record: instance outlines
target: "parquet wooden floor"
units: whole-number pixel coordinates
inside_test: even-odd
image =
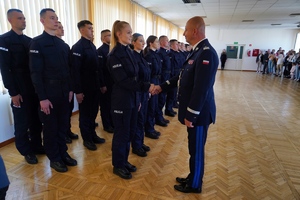
[[[69,147],[69,152],[78,162],[78,166],[69,168],[68,173],[58,173],[50,168],[48,159],[44,156],[38,156],[39,161],[38,165],[28,165],[12,143],[0,149],[0,152],[4,159],[11,184],[6,199],[29,199],[38,200],[75,199],[144,200],[166,200],[183,199],[187,200],[200,199],[218,199],[222,200],[259,199],[267,200],[272,199],[300,199],[300,83],[287,79],[282,79],[273,76],[257,74],[253,72],[225,71],[218,71],[215,86],[215,91],[217,107],[217,123],[210,126],[206,147],[206,164],[202,194],[185,194],[175,191],[173,187],[176,176],[186,176],[188,172],[187,134],[184,126],[180,125],[176,118],[169,118],[171,122],[167,128],[156,127],[163,134],[157,141],[145,137],[145,143],[152,148],[147,157],[142,158],[131,153],[129,161],[138,167],[138,171],[134,173],[132,180],[123,180],[112,173],[111,158],[111,147],[112,135],[103,131],[101,126],[96,129],[98,134],[106,139],[106,143],[98,146],[98,150],[94,152],[86,150],[82,144],[82,139],[73,142]],[[72,130],[78,134],[78,114],[72,117]]]

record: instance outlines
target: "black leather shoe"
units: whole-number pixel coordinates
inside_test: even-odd
[[[189,186],[186,184],[183,184],[179,185],[174,185],[174,189],[184,193],[200,193],[202,192],[201,188],[193,188]]]
[[[86,148],[93,151],[97,150],[97,146],[94,144],[96,143],[85,141],[84,140],[83,144]]]
[[[94,138],[92,139],[95,144],[100,144],[105,143],[105,139],[100,137],[96,135],[97,136],[92,137]]]
[[[176,177],[176,181],[179,183],[184,184],[186,184],[188,180],[189,179],[185,178]]]
[[[151,150],[150,147],[144,144],[143,143],[142,148],[145,150],[143,151],[149,152]]]
[[[67,134],[70,139],[71,137],[72,141],[73,139],[77,139],[80,137],[78,135],[70,131],[69,132],[68,134]]]
[[[58,172],[67,172],[68,170],[67,166],[63,163],[65,162],[60,161],[54,162],[50,161],[50,167],[54,169]]]
[[[107,127],[109,128],[104,128],[104,132],[105,131],[109,133],[113,133],[114,131],[115,130],[111,127]]]
[[[163,120],[166,124],[170,123],[170,121],[166,119],[163,119]]]
[[[114,167],[113,169],[113,173],[124,179],[131,179],[132,177],[131,173],[125,168],[118,168]]]
[[[147,155],[146,151],[142,148],[138,149],[132,149],[132,153],[133,153],[141,157],[146,157]]]
[[[166,116],[175,117],[175,114],[170,111],[165,111],[165,114]]]
[[[67,144],[73,143],[72,142],[72,141],[70,137],[69,136],[65,136],[65,140]]]
[[[178,113],[172,109],[171,112],[172,113],[175,115]]]
[[[173,108],[179,108],[179,104],[177,103],[175,104],[174,104]]]
[[[158,131],[154,130],[154,134],[157,134],[155,135],[160,136],[162,134]]]
[[[76,166],[77,165],[77,161],[76,160],[72,158],[68,155],[67,157],[66,155],[66,157],[62,159],[65,165],[70,166]]]
[[[37,164],[38,162],[37,157],[33,154],[27,154],[29,155],[25,155],[24,157],[27,163],[32,164]]]
[[[153,132],[149,133],[145,133],[145,137],[147,137],[153,139],[157,139],[160,137]]]
[[[163,127],[167,127],[167,123],[163,121],[156,121],[155,124]]]
[[[125,168],[130,172],[136,172],[137,169],[136,166],[132,165],[132,164],[128,162],[125,164]]]

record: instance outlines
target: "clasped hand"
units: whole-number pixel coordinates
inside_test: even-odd
[[[151,95],[155,95],[160,93],[162,90],[160,86],[158,85],[151,84],[149,89],[149,93],[151,93]]]

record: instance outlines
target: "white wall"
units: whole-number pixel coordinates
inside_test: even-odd
[[[219,30],[211,29],[207,26],[206,32],[206,36],[210,42],[216,50],[219,56],[224,48],[226,50],[226,46],[230,44],[234,44],[234,42],[238,42],[238,45],[243,44],[245,45],[244,50],[242,65],[240,69],[243,70],[256,70],[256,57],[249,57],[245,54],[249,48],[250,50],[257,49],[262,49],[266,50],[269,49],[273,49],[278,50],[279,46],[280,47],[287,51],[294,48],[296,40],[296,36],[299,30],[279,30],[273,29],[251,30]],[[228,59],[225,65],[225,69],[236,69],[233,59]]]
[[[10,98],[8,94],[3,94],[1,91],[0,93],[0,143],[4,141],[8,140],[14,137],[14,128],[11,119],[12,116],[11,111],[10,102]]]

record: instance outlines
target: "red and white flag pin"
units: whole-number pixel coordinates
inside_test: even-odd
[[[207,60],[203,60],[203,64],[206,65],[210,64],[209,63],[209,61]]]
[[[190,64],[193,64],[194,60],[190,60],[189,59],[188,64],[192,65]]]

